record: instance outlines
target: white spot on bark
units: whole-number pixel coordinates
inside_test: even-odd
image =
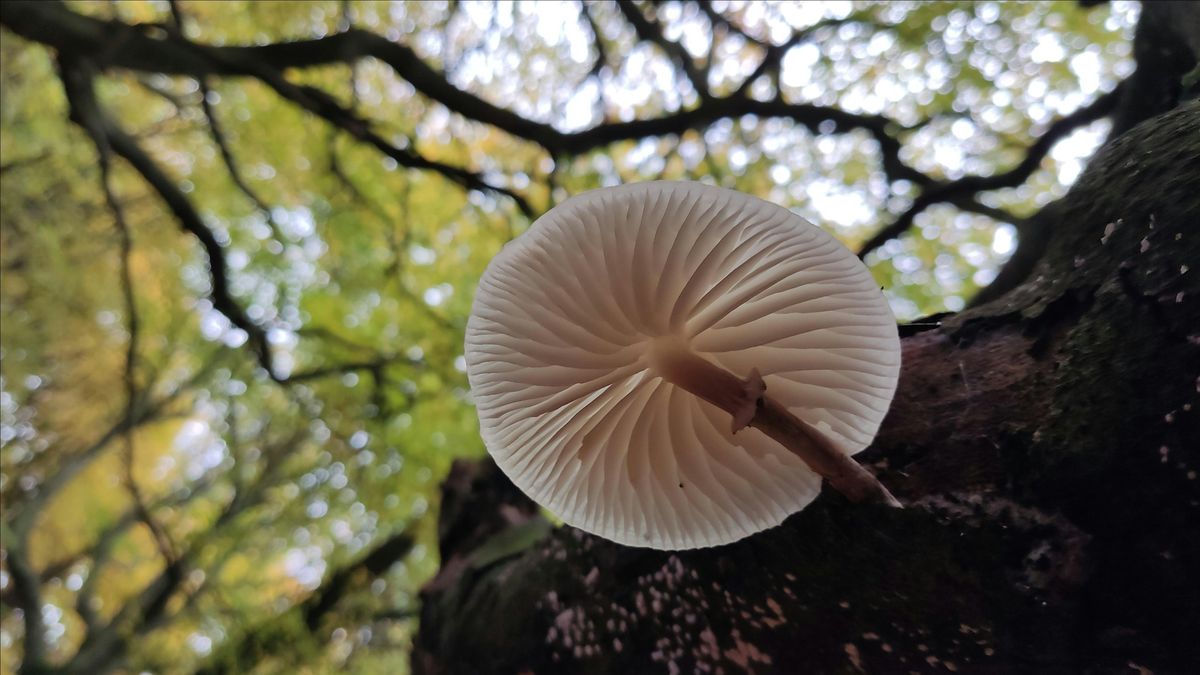
[[[555,619],[555,625],[565,634],[570,626],[574,615],[574,609],[566,609],[557,615]]]
[[[1115,231],[1120,223],[1120,221],[1108,223],[1105,227],[1103,235],[1100,239],[1101,245],[1106,245],[1109,239]]]
[[[853,667],[860,672],[865,672],[863,668],[861,656],[857,646],[852,643],[846,643],[844,646],[844,650],[847,657]]]

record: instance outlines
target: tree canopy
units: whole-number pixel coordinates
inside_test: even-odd
[[[436,488],[454,459],[484,455],[465,375],[462,339],[475,285],[490,257],[541,214],[570,195],[600,186],[659,179],[704,181],[761,196],[819,223],[864,257],[901,321],[953,311],[1025,280],[1043,237],[1040,209],[1065,192],[1120,119],[1110,120],[1134,73],[1133,37],[1140,10],[1136,3],[927,3],[353,2],[7,2],[0,11],[0,217],[2,329],[0,395],[0,478],[4,510],[0,671],[257,672],[394,672],[407,657],[420,586],[437,570]]]

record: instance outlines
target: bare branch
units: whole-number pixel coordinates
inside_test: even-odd
[[[101,186],[119,236],[120,246],[120,285],[124,302],[128,335],[123,378],[126,396],[125,419],[129,422],[136,419],[139,399],[136,377],[138,342],[140,328],[130,262],[133,246],[131,230],[125,217],[123,208],[115,193],[112,181],[111,149],[101,129],[88,126],[99,156]],[[124,479],[139,518],[151,533],[156,544],[168,565],[174,562],[175,556],[172,544],[164,529],[152,516],[134,476],[135,454],[134,427],[127,422],[124,434],[123,463],[125,474]]]
[[[230,293],[225,252],[185,195],[137,143],[112,122],[100,108],[92,89],[92,76],[87,66],[64,56],[61,60],[63,81],[72,107],[72,117],[94,137],[98,146],[108,147],[131,164],[165,201],[185,231],[199,239],[208,257],[211,283],[210,298],[215,308],[227,316],[233,324],[245,331],[260,364],[275,381],[282,383],[302,382],[338,373],[367,370],[379,377],[378,371],[395,357],[381,357],[368,363],[352,363],[325,367],[284,377],[276,372],[264,329],[249,318]]]
[[[823,20],[804,29],[795,32],[784,42],[777,45],[769,43],[760,43],[766,50],[764,56],[755,69],[743,82],[739,87],[735,95],[743,96],[747,94],[753,83],[766,73],[778,82],[782,59],[791,49],[812,37],[818,30],[843,24],[850,20],[849,18]]]
[[[338,155],[335,139],[331,138],[329,151],[331,172],[346,189],[353,195],[358,204],[364,205],[388,234],[389,244],[392,249],[393,259],[389,267],[389,276],[395,281],[398,292],[412,302],[414,306],[425,316],[444,329],[456,331],[461,328],[442,315],[435,311],[405,284],[401,276],[402,257],[406,250],[409,237],[408,218],[409,180],[405,180],[400,199],[401,214],[397,224],[375,199],[363,192],[342,167]],[[400,227],[404,233],[398,240],[394,235],[394,227]],[[511,222],[509,226],[508,239],[513,239]]]
[[[373,372],[384,367],[396,358],[382,356],[377,358],[366,361],[343,363],[293,373],[285,379],[290,383],[301,383],[336,375],[341,375],[357,371]]]
[[[75,565],[86,559],[94,560],[104,557],[103,551],[135,524],[141,521],[136,508],[131,508],[125,512],[97,537],[94,543],[62,557],[46,565],[40,571],[38,576],[43,583],[62,576]],[[198,480],[190,483],[148,504],[148,508],[152,511],[167,508],[178,508],[205,494],[214,484],[218,470],[213,469]],[[92,567],[93,573],[97,566],[93,561]]]
[[[592,37],[593,48],[596,52],[596,57],[588,73],[589,76],[596,76],[607,65],[609,61],[606,47],[598,25],[587,2],[580,0],[580,13],[588,27],[591,33]]]
[[[201,107],[207,121],[211,136],[220,154],[233,183],[252,203],[262,216],[276,238],[282,240],[281,231],[268,205],[246,182],[234,157],[212,102],[213,94],[206,77],[199,79]]]
[[[407,532],[400,532],[381,541],[362,557],[332,571],[315,591],[283,616],[272,618],[269,625],[252,626],[228,645],[204,667],[197,671],[197,675],[215,675],[233,672],[243,672],[263,657],[265,653],[273,652],[290,643],[274,639],[276,635],[275,626],[297,620],[311,632],[316,632],[322,621],[355,586],[357,577],[377,578],[385,573],[397,562],[404,558],[412,548],[414,540]]]
[[[770,42],[756,37],[750,34],[745,30],[737,25],[713,8],[710,0],[698,0],[697,4],[701,10],[709,19],[711,24],[715,27],[719,26],[729,32],[737,35],[749,42],[763,48],[768,48],[772,46]]]
[[[235,159],[213,105],[213,92],[206,77],[198,77],[201,109],[207,121],[211,136],[220,154],[233,183],[252,203],[262,216],[276,238],[282,240],[280,229],[265,201],[253,190],[245,180]],[[174,28],[182,39],[185,35],[185,16],[177,0],[168,1]],[[343,5],[343,16],[348,15],[348,8]]]
[[[456,87],[409,48],[358,28],[321,38],[248,47],[216,47],[192,43],[168,33],[157,37],[127,24],[77,15],[58,3],[9,2],[0,20],[21,35],[56,47],[84,54],[97,63],[137,70],[198,77],[216,74],[258,77],[282,95],[372,144],[405,166],[440,171],[474,189],[512,193],[483,183],[474,174],[419,158],[391,146],[365,129],[366,125],[327,96],[285,82],[277,73],[287,68],[302,68],[338,62],[349,63],[368,56],[386,63],[418,91],[468,119],[491,125],[512,135],[539,144],[553,156],[579,154],[617,142],[700,129],[720,119],[748,115],[789,118],[815,131],[825,121],[832,122],[834,132],[865,129],[880,143],[886,172],[892,180],[904,179],[923,185],[931,180],[899,161],[900,142],[889,131],[901,126],[881,115],[859,115],[828,106],[757,101],[736,97],[703,100],[699,106],[651,119],[606,123],[577,132],[564,133],[549,124],[528,119]],[[523,211],[529,207],[518,202]]]
[[[4,4],[0,22],[20,35],[58,48],[61,52],[89,58],[95,66],[111,65],[150,72],[189,75],[198,78],[215,74],[252,76],[262,81],[282,96],[375,147],[404,167],[436,171],[468,189],[500,194],[512,199],[525,216],[531,218],[536,215],[527,202],[514,191],[489,184],[476,173],[422,157],[410,149],[395,147],[369,129],[369,125],[319,89],[291,84],[282,76],[281,69],[291,67],[287,59],[298,58],[310,64],[351,61],[370,54],[361,47],[386,45],[393,47],[391,56],[405,62],[420,62],[414,52],[368,32],[353,29],[330,37],[330,42],[310,41],[280,44],[282,51],[255,52],[252,48],[211,47],[190,42],[175,30],[157,26],[152,29],[77,14],[55,0],[44,2],[18,1]],[[460,91],[422,63],[421,67],[451,90]],[[318,59],[302,56],[303,49],[314,47],[321,53]],[[347,53],[347,49],[359,50],[357,54]],[[509,118],[520,118],[509,111]],[[459,92],[472,100],[472,95]]]
[[[229,284],[228,268],[222,247],[184,194],[158,165],[140,146],[135,140],[111,121],[100,107],[93,90],[93,75],[88,65],[62,53],[60,57],[61,75],[71,107],[71,117],[94,137],[96,143],[107,147],[130,163],[160,196],[174,215],[183,229],[199,241],[208,257],[211,287],[210,298],[214,307],[228,318],[232,324],[247,333],[249,343],[268,372],[273,375],[272,358],[264,329],[250,319],[232,296]]]
[[[1089,104],[1057,120],[1028,148],[1022,161],[1010,170],[988,176],[968,176],[930,186],[916,198],[911,206],[867,242],[859,252],[859,258],[864,257],[890,240],[900,236],[913,224],[915,217],[929,207],[939,203],[958,203],[966,198],[968,204],[979,192],[1019,186],[1026,181],[1037,169],[1054,144],[1077,128],[1091,123],[1109,115],[1118,101],[1122,87],[1118,86]]]
[[[412,536],[404,532],[388,538],[377,545],[367,554],[354,563],[337,570],[326,579],[316,593],[304,603],[303,611],[305,623],[310,630],[316,630],[319,626],[321,619],[332,610],[345,594],[356,574],[361,571],[373,577],[377,577],[388,571],[395,563],[408,554],[414,544]]]
[[[708,85],[708,68],[700,69],[682,44],[666,38],[663,28],[657,21],[648,17],[630,0],[617,0],[616,4],[624,17],[633,27],[639,39],[653,44],[659,47],[675,65],[681,69],[696,90],[702,100],[711,97]]]
[[[99,629],[100,622],[96,612],[97,606],[95,598],[97,587],[102,576],[101,571],[107,564],[119,535],[129,527],[141,520],[136,507],[129,512],[128,524],[124,522],[104,533],[88,551],[90,559],[87,576],[76,594],[75,603],[76,612],[83,621],[86,632],[91,633]]]
[[[952,200],[950,203],[964,211],[986,216],[999,222],[1015,225],[1019,225],[1023,223],[1023,219],[1002,208],[989,206],[980,202],[974,195]]]
[[[191,388],[214,367],[216,363],[210,362],[195,372],[188,380],[158,399],[139,406],[133,420],[123,416],[88,446],[75,452],[63,452],[67,459],[60,462],[58,470],[42,484],[32,496],[22,502],[19,509],[11,508],[6,510],[7,524],[14,535],[20,539],[20,546],[24,545],[33,524],[38,516],[53,497],[75,478],[81,471],[92,463],[110,443],[129,428],[134,428],[160,418],[164,409],[186,391]]]
[[[228,532],[228,524],[239,515],[261,502],[265,497],[268,489],[278,483],[282,458],[309,432],[303,427],[263,451],[268,463],[249,488],[238,490],[219,515],[213,526],[188,543],[185,550],[166,564],[163,570],[135,596],[124,604],[107,623],[90,627],[80,648],[61,671],[67,673],[89,673],[103,671],[124,656],[133,638],[155,629],[189,606],[205,586],[188,582],[187,568],[198,554],[211,540],[216,532]],[[171,610],[171,599],[184,595],[183,607]]]
[[[283,383],[289,381],[276,372],[264,328],[252,321],[231,294],[225,253],[213,233],[204,223],[190,201],[149,155],[130,137],[110,120],[100,108],[92,90],[92,78],[87,65],[65,57],[61,60],[63,79],[72,108],[72,117],[94,137],[98,146],[107,147],[130,163],[163,199],[184,230],[200,241],[208,257],[211,285],[210,298],[215,308],[230,319],[232,324],[245,331],[260,364],[274,380]],[[349,364],[299,374],[301,381],[333,373],[361,369],[361,364]]]
[[[140,87],[171,104],[177,110],[181,110],[188,106],[183,98],[168,89],[158,85],[144,77],[138,77],[137,81]]]
[[[4,527],[3,540],[6,567],[11,577],[13,603],[21,610],[24,634],[23,639],[23,654],[18,672],[22,674],[43,672],[45,668],[45,628],[42,618],[42,602],[38,576],[27,560],[24,538]]]

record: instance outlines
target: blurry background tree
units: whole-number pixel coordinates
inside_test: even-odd
[[[964,308],[982,292],[995,296],[1026,278],[1045,243],[1035,213],[1066,190],[1110,132],[1171,107],[1177,94],[1130,85],[1137,3],[1009,3],[411,2],[5,2],[0,10],[3,327],[0,421],[3,551],[0,576],[2,672],[246,672],[395,671],[407,658],[419,588],[436,570],[436,487],[454,458],[483,455],[463,371],[462,334],[475,283],[488,260],[538,215],[571,194],[624,181],[696,179],[763,196],[823,225],[864,256],[902,320]],[[1177,58],[1158,67],[1187,70]]]

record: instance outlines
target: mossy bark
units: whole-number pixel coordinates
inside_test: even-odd
[[[1066,198],[1054,205],[1051,234],[1039,266],[1026,282],[998,299],[903,339],[904,363],[897,397],[874,447],[860,456],[909,508],[852,505],[832,491],[779,527],[726,547],[674,553],[622,547],[568,528],[546,528],[528,502],[489,464],[459,466],[446,490],[443,531],[471,533],[443,539],[443,570],[427,590],[413,661],[417,673],[618,672],[1129,672],[1131,667],[1163,672],[1200,671],[1200,453],[1200,105],[1194,102],[1140,125],[1107,146]]]

